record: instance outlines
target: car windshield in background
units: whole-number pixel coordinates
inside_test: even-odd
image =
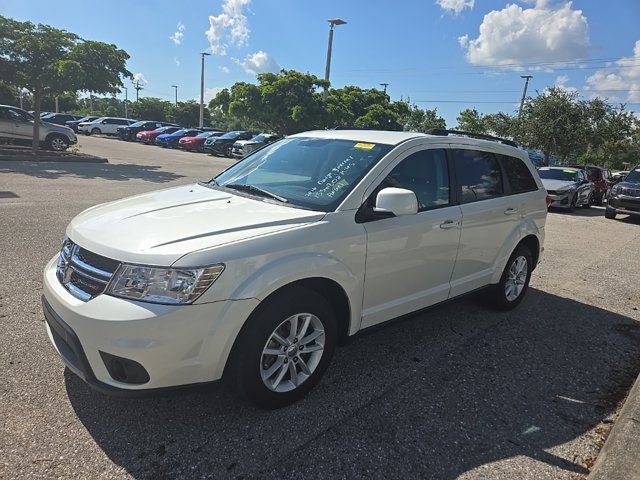
[[[191,131],[188,129],[180,129],[172,133],[174,135],[182,135],[186,134]]]
[[[236,186],[250,186],[286,200],[288,204],[320,211],[333,211],[369,169],[391,150],[393,146],[344,140],[297,137],[291,137],[272,144],[258,151],[214,178],[221,187],[241,189]],[[242,189],[251,194],[248,188]]]
[[[573,169],[561,169],[543,168],[539,168],[538,172],[541,179],[550,179],[566,181],[576,181],[577,177],[577,170]]]
[[[201,138],[206,138],[214,134],[216,132],[202,132],[195,136]]]
[[[130,127],[139,127],[144,126],[144,125],[149,122],[143,121],[139,121],[130,125]]]
[[[228,132],[218,138],[222,139],[233,139],[240,135],[240,134],[244,132],[241,131],[230,131],[232,132]]]
[[[261,142],[265,141],[270,137],[266,135],[258,135],[250,139],[251,142]]]
[[[635,170],[630,171],[628,175],[622,181],[636,183],[640,183],[640,165],[633,169]]]

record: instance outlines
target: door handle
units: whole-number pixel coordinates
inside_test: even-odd
[[[519,213],[517,208],[509,208],[503,212],[505,213],[503,214],[507,215],[511,215]]]
[[[458,220],[454,220],[449,219],[440,224],[440,229],[447,229],[456,228],[460,225],[460,221]]]

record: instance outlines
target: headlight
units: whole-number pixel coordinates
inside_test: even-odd
[[[617,195],[618,194],[620,190],[620,186],[618,185],[614,185],[611,189],[610,193],[613,195]]]
[[[118,297],[154,303],[169,304],[185,304],[192,303],[211,286],[224,270],[224,265],[220,264],[206,267],[191,269],[146,267],[137,265],[121,264],[114,274],[105,293]]]

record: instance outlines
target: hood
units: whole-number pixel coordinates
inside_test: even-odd
[[[168,134],[164,133],[162,134],[158,134],[156,138],[156,140],[165,140],[172,136],[172,134]]]
[[[572,181],[568,181],[551,179],[541,179],[544,187],[546,190],[550,190],[554,191],[576,186],[576,183]]]
[[[243,146],[251,143],[255,143],[256,142],[251,142],[251,140],[239,140],[235,142],[234,145]]]
[[[195,184],[177,187],[148,193],[96,206],[82,212],[72,220],[67,229],[67,236],[82,247],[104,256],[127,262],[164,266],[170,265],[186,254],[196,251],[300,226],[323,219],[325,213],[294,208],[232,194]],[[215,258],[211,263],[225,260]]]

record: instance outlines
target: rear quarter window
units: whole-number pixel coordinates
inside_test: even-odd
[[[515,157],[504,155],[499,155],[500,161],[503,167],[510,189],[510,194],[518,194],[537,190],[538,188],[534,178],[526,164],[520,159]]]

